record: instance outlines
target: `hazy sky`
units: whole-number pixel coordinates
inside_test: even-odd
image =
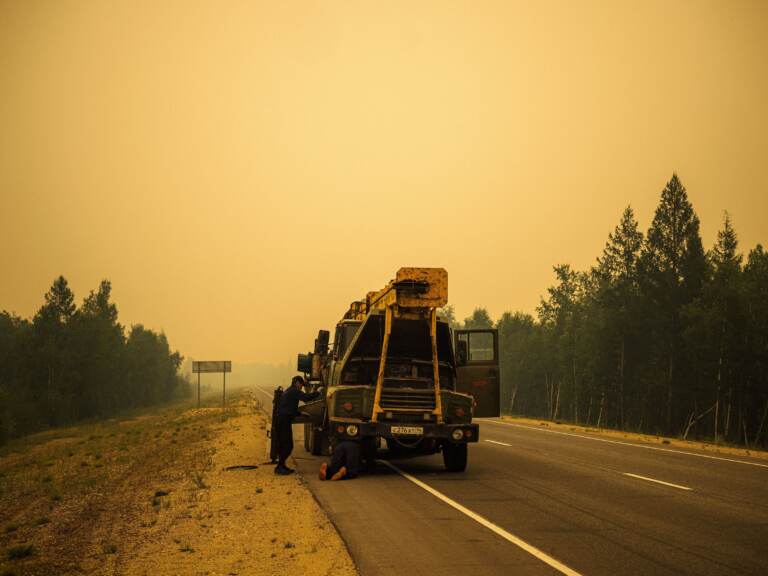
[[[552,278],[553,263],[591,266],[626,205],[631,202],[645,232],[665,182],[677,170],[702,221],[703,241],[710,247],[725,209],[731,212],[744,250],[768,241],[768,2],[756,1],[342,2],[0,0],[0,308],[32,316],[56,274],[65,274],[80,300],[103,278],[111,279],[122,321],[166,330],[172,345],[189,358],[284,362],[310,347],[318,328],[331,328],[350,302],[385,284],[400,266],[443,266],[449,271],[449,297],[461,318],[482,304],[496,317],[505,310],[533,311]]]

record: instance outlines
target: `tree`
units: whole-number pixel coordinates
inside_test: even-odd
[[[45,296],[45,302],[31,322],[7,312],[0,313],[0,441],[44,428],[91,417],[105,417],[125,408],[167,401],[190,390],[178,373],[182,359],[179,353],[171,351],[166,335],[134,326],[127,342],[118,318],[117,306],[111,301],[111,283],[106,279],[85,298],[79,310],[75,305],[74,296],[65,278],[60,275]]]
[[[538,355],[536,349],[537,327],[534,319],[530,314],[505,312],[496,324],[499,335],[499,346],[501,381],[501,402],[503,411],[514,412],[516,400],[520,397],[523,411],[532,414],[545,415],[545,398],[537,392],[537,363]]]
[[[677,175],[673,175],[663,191],[647,236],[643,238],[631,207],[627,207],[593,268],[583,272],[566,265],[555,266],[556,281],[541,301],[536,319],[521,313],[504,313],[496,325],[499,331],[503,407],[517,413],[660,433],[664,431],[727,439],[747,446],[768,444],[768,255],[760,245],[750,252],[744,267],[735,229],[727,212],[714,246],[705,254],[699,231],[699,221]]]
[[[103,279],[97,291],[90,292],[73,319],[72,334],[72,347],[73,363],[76,367],[77,409],[76,418],[111,415],[116,412],[123,401],[123,351],[125,340],[123,328],[118,322],[118,313],[116,305],[111,302],[111,282]]]
[[[455,311],[453,306],[449,304],[442,308],[438,310],[438,314],[444,318],[452,329],[461,329],[461,325],[457,321],[455,315]]]
[[[628,357],[637,356],[638,334],[636,327],[638,323],[639,270],[638,269],[643,240],[643,236],[638,227],[632,208],[628,206],[624,211],[618,225],[609,236],[594,272],[597,280],[593,310],[593,315],[598,317],[595,336],[596,350],[604,353],[605,366],[601,368],[601,380],[607,385],[601,392],[601,402],[598,426],[602,423],[603,413],[608,421],[609,404],[615,404],[615,418],[619,427],[623,427],[626,419],[625,404],[627,389],[627,369]]]
[[[59,424],[67,420],[71,412],[71,405],[73,394],[69,358],[69,341],[67,329],[75,314],[74,295],[63,276],[59,276],[44,297],[45,302],[33,319],[33,343],[37,356],[43,361],[34,369],[37,373],[33,379],[33,393],[43,397],[42,403],[46,421],[52,424]],[[39,386],[44,381],[44,387]]]
[[[755,430],[752,444],[759,445],[766,434],[768,411],[768,254],[760,244],[749,253],[743,273],[743,283],[746,323],[745,336],[745,389],[746,405],[751,409],[746,418],[747,430]]]
[[[489,314],[485,308],[479,307],[474,310],[473,314],[465,319],[462,329],[474,329],[493,328],[493,322]]]
[[[710,266],[710,274],[703,288],[701,296],[686,306],[684,313],[686,349],[692,361],[691,373],[696,378],[691,387],[693,404],[690,406],[684,436],[709,413],[713,413],[713,425],[710,429],[717,441],[721,427],[721,400],[726,399],[726,406],[723,435],[727,437],[731,431],[731,415],[735,386],[740,393],[737,375],[742,364],[739,358],[743,347],[741,342],[744,331],[742,309],[741,268],[742,256],[737,253],[738,240],[730,218],[726,212],[721,230],[714,246],[707,255]],[[740,410],[740,421],[743,416]]]
[[[177,352],[171,352],[166,336],[146,329],[141,325],[133,325],[126,343],[126,374],[131,392],[130,396],[133,400],[135,406],[143,406],[168,401],[181,391],[182,383],[177,373],[182,361],[181,355]]]
[[[639,230],[632,206],[627,206],[623,212],[620,222],[609,236],[602,253],[598,260],[597,272],[599,277],[603,282],[623,290],[636,289],[638,280],[638,264],[643,241],[643,235]]]
[[[34,405],[30,401],[28,390],[25,386],[25,373],[31,330],[31,326],[29,322],[13,314],[3,311],[0,315],[0,443],[24,430],[28,427],[29,423],[38,420]]]
[[[582,276],[567,264],[554,266],[557,282],[555,286],[548,288],[548,299],[542,299],[537,311],[544,333],[543,337],[552,351],[546,370],[550,413],[550,417],[557,418],[560,410],[561,402],[561,393],[564,389],[566,393],[565,401],[571,405],[571,415],[574,421],[579,420],[579,387],[576,345],[580,319],[580,303],[584,285]]]
[[[684,307],[700,295],[708,268],[699,232],[699,221],[687,196],[686,189],[674,173],[663,191],[645,242],[640,262],[643,279],[643,291],[646,298],[646,314],[650,321],[648,334],[655,349],[650,372],[652,381],[664,381],[666,385],[666,396],[658,399],[665,407],[664,427],[668,433],[673,431],[675,394],[686,392],[686,374],[681,347],[681,314]]]

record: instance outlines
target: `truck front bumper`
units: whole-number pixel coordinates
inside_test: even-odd
[[[330,420],[330,435],[340,439],[358,439],[367,437],[398,438],[412,440],[420,438],[435,439],[457,444],[471,442],[477,442],[479,438],[479,425],[471,423],[467,424],[404,423],[390,422],[351,422],[347,420],[342,421]]]

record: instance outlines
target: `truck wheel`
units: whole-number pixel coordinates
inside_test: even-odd
[[[314,425],[310,423],[309,445],[311,454],[317,456],[322,455],[324,447],[328,444],[326,440],[327,436],[322,431],[317,429]]]
[[[312,425],[309,421],[308,423],[304,423],[304,448],[307,453],[311,452],[311,443],[310,441]]]
[[[370,473],[376,470],[377,440],[376,438],[369,437],[361,439],[361,456],[363,461],[362,463],[365,471]]]
[[[468,448],[468,444],[457,444],[445,443],[442,448],[444,464],[447,471],[454,472],[463,472],[466,468],[467,464]]]
[[[392,438],[386,438],[387,447],[389,451],[390,457],[395,458],[402,456],[402,446],[398,443]]]

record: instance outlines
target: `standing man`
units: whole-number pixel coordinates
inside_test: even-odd
[[[319,397],[320,392],[306,393],[302,392],[305,382],[301,376],[294,376],[290,385],[283,393],[278,404],[276,429],[278,440],[278,448],[279,454],[278,463],[275,469],[275,473],[281,475],[292,474],[294,470],[286,466],[286,461],[293,449],[293,439],[292,424],[298,413],[299,401],[309,402]]]

